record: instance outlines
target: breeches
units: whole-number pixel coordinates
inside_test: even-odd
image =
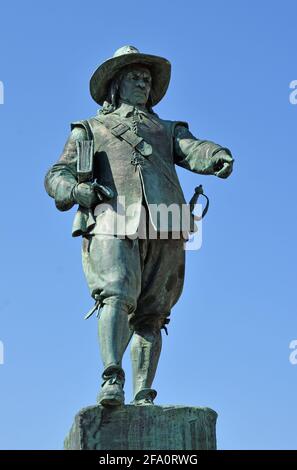
[[[100,301],[100,305],[108,304],[124,310],[128,313],[130,326],[135,329],[139,326],[151,326],[160,328],[167,323],[171,309],[181,295],[184,280],[185,262],[184,239],[143,239],[117,238],[112,235],[101,235],[97,234],[83,239],[82,256],[84,271],[92,297]]]

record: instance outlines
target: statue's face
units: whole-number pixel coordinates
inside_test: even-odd
[[[148,100],[151,88],[152,79],[150,71],[147,68],[139,66],[134,66],[126,70],[121,81],[120,90],[120,98],[126,102],[134,106],[136,105],[140,105],[144,106]]]

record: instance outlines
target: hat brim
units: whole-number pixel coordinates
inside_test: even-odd
[[[92,98],[101,106],[106,99],[111,81],[120,70],[127,65],[138,64],[146,66],[150,69],[152,76],[151,98],[153,107],[162,99],[166,92],[169,84],[171,73],[171,64],[167,59],[157,56],[139,53],[130,53],[109,59],[97,68],[93,74],[90,81],[90,91]]]

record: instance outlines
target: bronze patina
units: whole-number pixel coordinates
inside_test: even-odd
[[[157,392],[152,387],[162,346],[161,328],[166,328],[171,310],[181,295],[184,280],[185,260],[184,244],[191,229],[181,217],[168,216],[164,222],[155,208],[161,205],[177,208],[177,212],[187,205],[176,172],[175,165],[199,174],[212,175],[225,179],[232,173],[233,159],[230,150],[213,142],[193,137],[186,122],[161,119],[152,109],[165,95],[170,80],[171,64],[166,58],[140,53],[134,46],[123,46],[109,59],[97,68],[91,79],[90,92],[95,101],[102,106],[97,115],[88,119],[72,123],[71,132],[60,158],[46,174],[45,185],[48,194],[53,197],[57,208],[63,212],[78,204],[73,226],[73,236],[82,236],[82,255],[84,271],[95,305],[88,315],[98,310],[99,339],[103,366],[103,381],[97,401],[104,406],[116,406],[124,404],[124,386],[125,376],[122,366],[122,357],[130,341],[133,370],[134,405],[152,405]],[[185,217],[188,225],[190,217]]]

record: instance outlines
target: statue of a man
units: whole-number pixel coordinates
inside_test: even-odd
[[[175,164],[196,173],[228,178],[232,171],[233,159],[229,150],[214,143],[194,137],[189,130],[187,123],[160,119],[152,109],[165,95],[170,80],[171,66],[165,58],[140,53],[134,46],[124,46],[116,51],[113,57],[100,65],[91,78],[90,87],[92,97],[102,107],[96,116],[84,121],[75,122],[60,159],[47,173],[45,183],[48,194],[55,199],[56,207],[62,211],[69,210],[75,203],[79,205],[73,225],[73,236],[81,235],[83,239],[82,253],[84,270],[90,291],[99,313],[99,340],[104,369],[102,386],[97,401],[104,406],[118,406],[124,403],[124,384],[125,376],[122,366],[122,357],[130,341],[133,370],[134,405],[152,405],[157,392],[152,387],[161,350],[161,331],[169,321],[169,316],[182,291],[184,278],[185,256],[184,248],[185,238],[182,223],[174,223],[168,216],[167,225],[168,237],[161,236],[164,228],[153,206],[163,204],[168,208],[172,204],[179,208],[186,204],[175,169]],[[111,230],[120,212],[125,223],[117,224],[116,231]],[[139,236],[140,230],[144,230],[145,236]],[[155,236],[148,236],[146,230],[150,231]]]

